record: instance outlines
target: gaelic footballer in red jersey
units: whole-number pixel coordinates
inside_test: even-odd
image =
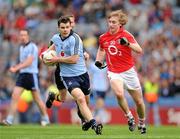
[[[127,23],[128,19],[127,15],[120,10],[115,10],[117,11],[113,11],[108,15],[107,19],[108,25],[108,31],[100,36],[99,39],[99,48],[97,54],[95,65],[99,68],[102,69],[103,65],[104,57],[106,60],[108,71],[108,75],[112,89],[113,89],[118,101],[119,105],[122,109],[126,116],[128,120],[129,130],[134,132],[135,128],[135,122],[134,117],[131,112],[128,106],[126,98],[124,96],[124,89],[125,89],[129,92],[133,99],[137,107],[137,112],[139,120],[138,127],[141,133],[142,134],[146,133],[145,120],[145,106],[143,100],[141,88],[137,74],[134,68],[134,63],[132,55],[132,51],[136,52],[137,53],[142,53],[142,49],[137,42],[131,33],[130,33],[123,28],[123,26]]]
[[[113,35],[109,32],[106,33],[100,36],[99,41],[100,47],[106,51],[106,56],[107,54],[106,61],[108,66],[108,70],[114,72],[118,73],[121,72],[125,71],[129,69],[134,66],[134,63],[132,55],[131,56],[132,49],[129,47],[128,46],[126,47],[123,45],[121,43],[123,37],[127,39],[129,43],[136,44],[138,44],[137,43],[133,36],[122,27],[120,27],[118,31],[118,32]]]

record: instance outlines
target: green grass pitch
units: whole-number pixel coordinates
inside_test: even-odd
[[[137,129],[133,132],[129,131],[127,126],[111,125],[105,125],[103,129],[103,134],[101,135],[96,135],[94,131],[90,129],[89,131],[83,131],[81,130],[81,126],[77,125],[52,125],[44,127],[43,127],[39,125],[34,125],[26,124],[24,125],[15,125],[8,127],[6,127],[0,126],[0,139],[180,139],[180,127],[176,126],[163,126],[157,127],[149,126],[147,132],[147,134],[143,135],[140,134],[137,130]]]

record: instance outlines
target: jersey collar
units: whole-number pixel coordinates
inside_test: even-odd
[[[67,37],[63,38],[62,38],[60,33],[59,36],[61,39],[63,41],[70,37],[73,33],[73,30],[71,30],[69,35]]]
[[[122,33],[124,29],[123,27],[119,27],[119,31],[118,32],[114,34],[113,35],[115,35],[119,33]],[[108,34],[111,35],[113,34],[111,34],[108,30]]]
[[[28,44],[29,46],[30,41],[25,44],[22,44],[23,47],[27,46]]]

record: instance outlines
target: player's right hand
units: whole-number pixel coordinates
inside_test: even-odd
[[[40,54],[39,58],[42,62],[43,60],[43,54]]]

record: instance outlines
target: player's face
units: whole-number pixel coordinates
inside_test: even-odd
[[[108,19],[108,23],[109,31],[113,34],[118,32],[120,25],[119,20],[117,16],[113,16]]]
[[[20,37],[19,35],[20,39],[20,42],[23,44],[25,44],[29,42],[29,36],[27,31],[26,30],[22,30],[21,32],[20,30]]]
[[[75,24],[75,18],[73,17],[69,17],[69,18],[71,22],[71,27],[74,28]]]
[[[69,36],[71,30],[71,26],[69,21],[68,23],[60,23],[59,29],[61,36],[61,37],[65,38]]]

